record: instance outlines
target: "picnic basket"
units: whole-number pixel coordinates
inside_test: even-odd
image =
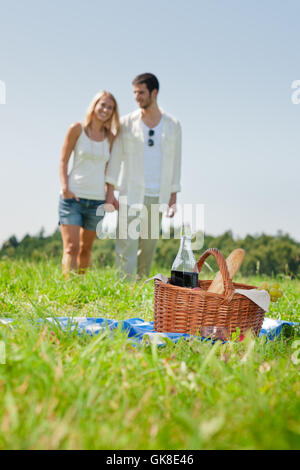
[[[197,264],[200,272],[206,258],[211,255],[215,257],[221,273],[224,285],[224,294],[219,294],[207,292],[212,280],[198,280],[199,290],[180,287],[155,279],[154,296],[154,330],[160,332],[168,332],[194,334],[203,332],[206,327],[222,328],[226,333],[226,337],[230,337],[238,329],[242,335],[248,330],[252,330],[255,335],[259,334],[265,315],[265,311],[250,299],[234,291],[238,289],[255,289],[254,286],[232,282],[230,277],[225,259],[219,250],[214,247],[205,251],[200,258]]]

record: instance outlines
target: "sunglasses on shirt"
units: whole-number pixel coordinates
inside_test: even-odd
[[[155,131],[151,129],[150,129],[148,133],[149,137],[148,142],[148,146],[150,146],[150,147],[154,145],[154,140],[150,137],[153,137],[155,133]]]

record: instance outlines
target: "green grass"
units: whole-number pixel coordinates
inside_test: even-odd
[[[247,337],[242,343],[233,342],[209,344],[196,340],[167,344],[165,348],[143,345],[135,348],[121,331],[91,337],[33,320],[48,316],[97,316],[121,320],[132,317],[138,317],[148,320],[153,320],[153,283],[123,284],[112,269],[91,269],[85,277],[74,276],[66,282],[62,278],[59,265],[52,261],[40,263],[0,261],[0,316],[15,318],[15,326],[0,325],[0,340],[4,341],[6,352],[6,364],[0,365],[0,449],[300,449],[300,407],[299,366],[295,349],[296,331],[291,337],[281,336],[277,341],[265,343],[263,339]],[[269,317],[300,321],[300,282],[281,277],[279,281],[285,293],[283,298],[270,307]],[[259,285],[266,277],[237,279],[250,284]],[[153,274],[161,270],[154,268]]]

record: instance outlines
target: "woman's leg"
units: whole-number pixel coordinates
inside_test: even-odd
[[[96,231],[92,230],[88,230],[81,227],[80,230],[80,241],[79,245],[78,264],[78,270],[80,274],[84,274],[90,263],[91,253],[93,244],[96,237]]]
[[[80,226],[76,225],[60,225],[63,242],[63,249],[62,268],[63,274],[67,276],[70,270],[76,271],[78,267],[77,264],[77,259],[79,251],[80,230]]]

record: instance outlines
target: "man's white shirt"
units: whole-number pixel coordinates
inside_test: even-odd
[[[145,188],[145,196],[158,197],[160,192],[161,164],[161,142],[162,128],[163,116],[162,116],[157,126],[150,128],[144,124],[142,120],[142,125],[144,137],[144,166]],[[149,146],[149,142],[153,144]]]
[[[107,172],[105,180],[119,190],[119,196],[127,196],[127,201],[128,205],[137,204],[142,204],[144,200],[144,196],[149,192],[149,182],[151,178],[151,170],[153,177],[153,184],[150,182],[150,193],[151,191],[151,186],[157,184],[159,179],[159,191],[156,190],[160,204],[168,204],[171,193],[181,191],[180,181],[181,169],[181,128],[180,124],[174,117],[162,112],[160,141],[161,155],[153,166],[145,164],[145,159],[147,156],[147,149],[145,153],[145,145],[150,137],[144,135],[142,118],[140,109],[139,109],[121,118],[121,127],[120,132],[113,145],[112,152],[109,160]],[[122,166],[121,179],[119,174]],[[158,171],[158,163],[160,168]]]

